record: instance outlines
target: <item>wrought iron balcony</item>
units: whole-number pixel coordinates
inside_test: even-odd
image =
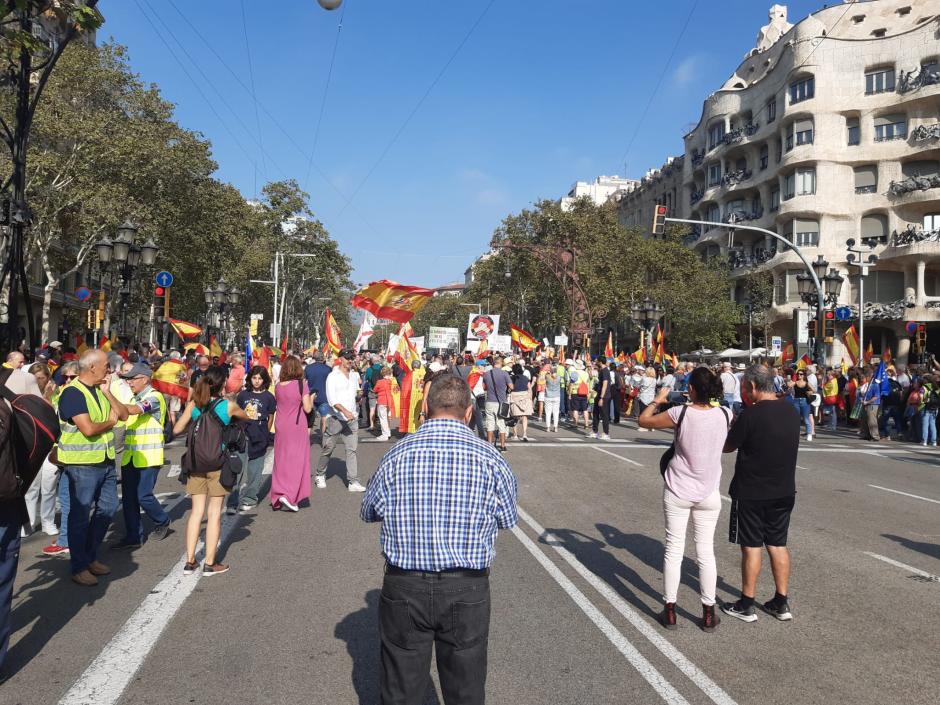
[[[930,176],[911,176],[899,181],[891,181],[888,188],[888,193],[895,197],[902,196],[915,191],[926,190],[936,188],[940,188],[940,174],[935,174]]]
[[[751,121],[746,126],[745,124],[744,129],[745,135],[749,137],[754,135],[758,131],[760,127],[760,123]]]
[[[933,140],[940,140],[940,122],[929,125],[922,125],[915,128],[911,133],[911,137],[915,142],[919,142]]]
[[[704,190],[693,190],[690,196],[690,205],[694,205],[698,203],[702,199],[704,194]]]
[[[693,150],[691,156],[691,161],[694,168],[702,164],[705,158],[706,152],[705,150]]]
[[[725,186],[734,186],[752,177],[752,171],[746,168],[728,172],[722,176],[721,184]]]
[[[731,211],[723,215],[722,222],[726,223],[741,222],[745,222],[760,219],[763,215],[763,207],[759,205],[750,212],[739,210]]]
[[[908,246],[924,242],[936,242],[940,241],[940,228],[931,230],[924,230],[912,224],[906,229],[900,232],[895,231],[892,235],[890,242],[891,246],[896,247],[901,247]]]
[[[723,141],[725,145],[730,145],[738,142],[742,140],[744,136],[744,129],[741,127],[737,127],[724,134]]]
[[[876,185],[869,185],[867,186],[859,186],[855,187],[855,194],[869,194],[876,193],[877,188]]]
[[[925,86],[940,84],[940,68],[936,64],[931,66],[922,66],[918,71],[912,70],[906,72],[902,70],[897,84],[897,92],[903,94],[917,90]]]

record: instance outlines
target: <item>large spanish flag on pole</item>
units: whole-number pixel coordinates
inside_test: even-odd
[[[844,345],[850,356],[853,366],[858,364],[859,358],[859,339],[857,331],[853,323],[845,332],[842,337]]]
[[[330,350],[335,354],[340,352],[342,348],[342,338],[340,329],[331,311],[326,308],[325,315],[325,331],[327,343]]]
[[[185,365],[181,360],[169,359],[159,365],[152,375],[152,387],[164,394],[176,397],[184,401],[188,400],[189,388],[186,382],[186,370]]]
[[[539,341],[527,331],[510,323],[511,337],[513,342],[525,353],[536,349],[539,345]]]
[[[387,280],[380,280],[371,283],[354,295],[350,301],[353,306],[368,311],[380,319],[391,320],[400,323],[406,323],[422,308],[433,295],[433,290],[421,287],[403,285]]]
[[[173,329],[181,339],[186,339],[198,337],[203,333],[203,329],[195,324],[184,321],[171,318],[166,319]]]

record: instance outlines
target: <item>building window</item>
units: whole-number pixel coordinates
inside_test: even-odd
[[[804,273],[804,270],[800,269],[794,269],[786,271],[786,293],[788,302],[797,302],[801,301],[797,276]]]
[[[772,190],[770,198],[770,211],[775,212],[779,210],[780,200],[780,192],[779,188]]]
[[[865,74],[866,90],[866,95],[870,95],[887,92],[893,92],[895,89],[895,71],[893,67],[875,69]]]
[[[714,186],[719,184],[721,180],[721,175],[722,171],[720,162],[709,164],[708,171],[708,186]]]
[[[855,117],[846,118],[847,139],[847,144],[850,146],[854,146],[860,144],[860,131],[859,118]]]
[[[792,150],[794,146],[804,145],[813,143],[813,120],[798,120],[790,125],[786,140],[786,151]]]
[[[783,147],[783,142],[782,138],[778,138],[776,143],[775,154],[775,160],[778,165],[782,159]]]
[[[760,153],[759,166],[760,170],[764,170],[767,169],[769,161],[769,149],[767,144],[761,146]]]
[[[925,214],[923,221],[923,227],[924,231],[931,231],[940,230],[940,213],[935,213],[931,214]]]
[[[932,160],[918,160],[907,162],[902,165],[902,174],[907,178],[913,177],[934,178],[940,174],[940,163]]]
[[[795,194],[795,173],[792,173],[784,177],[783,200],[788,200],[793,198]]]
[[[872,239],[880,241],[886,241],[888,232],[888,221],[886,215],[877,213],[865,216],[861,219],[860,228],[860,236],[862,240]]]
[[[819,245],[819,226],[818,221],[804,220],[797,219],[792,221],[788,230],[789,238],[792,243],[798,247],[814,247]]]
[[[707,208],[705,220],[712,222],[720,222],[721,218],[719,205],[715,203],[711,203]]]
[[[875,136],[875,142],[903,139],[907,139],[907,126],[906,117],[902,115],[890,115],[874,118]]]
[[[815,168],[798,169],[793,173],[785,177],[784,192],[784,200],[788,200],[796,195],[811,195],[815,193]]]
[[[781,305],[786,303],[786,275],[781,275],[779,274],[774,276],[774,305]]]
[[[814,97],[814,77],[809,77],[790,84],[790,103],[795,104]]]
[[[776,98],[770,100],[767,104],[767,122],[773,122],[776,118],[777,107]]]
[[[723,121],[710,126],[708,134],[708,148],[711,150],[724,143],[725,129],[725,125]]]
[[[878,176],[877,165],[872,164],[855,167],[854,172],[855,194],[868,194],[875,193],[877,189],[877,178]]]

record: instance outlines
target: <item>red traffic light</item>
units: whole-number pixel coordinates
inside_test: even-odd
[[[667,211],[667,207],[663,205],[660,205],[656,206],[656,211],[657,215],[666,215]]]
[[[825,318],[828,320],[833,320],[835,317],[835,312],[830,310],[826,310],[828,311],[825,311]]]
[[[165,291],[164,287],[158,287],[160,286],[154,288],[154,294],[156,297],[160,297],[164,296],[165,292]]]
[[[918,327],[918,332],[921,333],[926,332],[926,326],[923,324],[919,324]]]

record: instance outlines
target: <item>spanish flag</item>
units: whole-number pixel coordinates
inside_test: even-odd
[[[662,335],[661,330],[658,334],[660,338],[660,342],[658,344],[655,349],[654,356],[654,364],[661,364],[664,360],[665,357],[664,348],[662,341]]]
[[[804,354],[797,363],[797,369],[802,370],[808,367],[812,363],[812,359],[810,358],[808,354]]]
[[[647,358],[646,355],[646,349],[641,346],[632,355],[638,364],[645,364]]]
[[[869,341],[864,354],[864,361],[867,365],[870,363],[874,355],[872,343],[873,342]]]
[[[212,357],[218,357],[221,364],[224,363],[227,357],[214,335],[210,337],[209,352]]]
[[[106,352],[110,352],[112,348],[112,343],[110,339],[106,338],[99,344],[98,348],[102,351]]]
[[[485,339],[480,341],[480,342],[475,355],[476,359],[481,359],[485,358],[488,354],[488,341]]]
[[[525,353],[536,349],[539,345],[539,341],[534,338],[530,333],[525,330],[514,325],[510,324],[511,336],[513,342]]]
[[[671,357],[671,363],[673,368],[676,369],[679,367],[679,359],[678,357],[674,352]]]
[[[189,388],[186,382],[186,369],[184,364],[181,360],[169,359],[162,363],[153,373],[151,382],[153,387],[164,394],[177,397],[184,401],[188,400]]]
[[[614,352],[612,336],[612,331],[609,331],[607,341],[605,345],[604,352],[605,358],[609,359],[614,356]]]
[[[195,324],[184,321],[171,318],[166,319],[173,329],[180,338],[184,340],[197,337],[203,333],[203,329]]]
[[[782,352],[781,359],[781,364],[785,365],[789,362],[795,359],[795,351],[793,343],[788,343],[784,348]]]
[[[893,358],[892,353],[890,345],[882,355],[882,359],[886,365],[891,363]]]
[[[326,309],[325,314],[325,330],[327,345],[331,351],[335,354],[340,352],[342,348],[342,338],[340,329],[330,309]]]
[[[402,323],[408,322],[430,299],[434,294],[433,290],[420,287],[403,285],[387,280],[373,281],[353,296],[351,300],[352,306],[368,311],[380,319],[384,319]]]
[[[859,339],[857,331],[853,323],[845,332],[842,337],[843,344],[848,352],[853,366],[858,364],[859,358]]]
[[[89,349],[85,341],[85,336],[82,334],[76,334],[76,346],[75,344],[76,351],[79,356],[83,354]]]

